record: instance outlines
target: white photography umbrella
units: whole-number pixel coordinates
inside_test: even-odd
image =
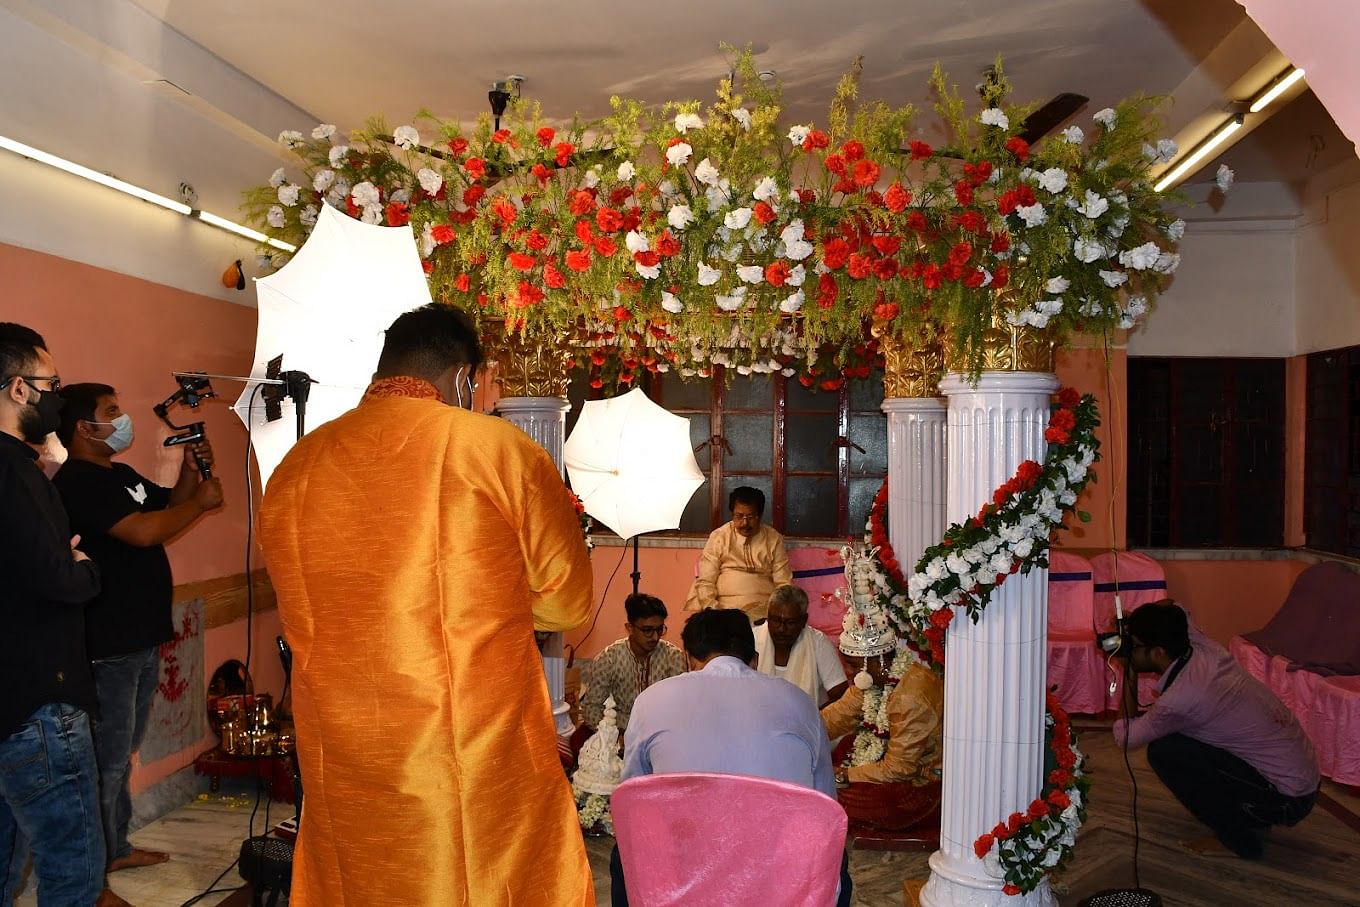
[[[639,388],[616,398],[586,402],[576,426],[564,446],[564,461],[574,489],[589,514],[625,539],[652,531],[678,528],[685,506],[706,479],[696,463],[690,443],[688,419],[670,413],[650,400]]]
[[[282,370],[306,373],[313,381],[306,403],[304,428],[309,431],[355,407],[369,383],[383,345],[383,332],[401,314],[432,301],[411,227],[369,226],[323,204],[312,234],[288,263],[276,273],[257,280],[258,320],[255,358],[250,380],[233,408],[249,429],[263,484],[295,442],[298,430],[293,400],[282,403],[283,419],[266,421],[265,406],[255,388],[266,378],[269,361],[282,355]]]

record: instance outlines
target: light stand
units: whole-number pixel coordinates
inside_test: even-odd
[[[265,403],[266,422],[272,422],[282,418],[282,402],[285,397],[291,398],[295,405],[296,429],[296,438],[300,440],[305,433],[305,422],[306,408],[313,379],[305,372],[295,370],[287,371],[282,370],[283,354],[267,362],[266,377],[269,383],[265,384],[261,395]]]

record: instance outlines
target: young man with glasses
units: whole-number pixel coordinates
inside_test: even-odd
[[[1128,664],[1134,672],[1159,674],[1159,696],[1141,717],[1116,720],[1113,730],[1117,742],[1132,749],[1146,745],[1148,763],[1177,799],[1214,834],[1184,844],[1202,855],[1235,855],[1253,860],[1262,858],[1265,832],[1273,825],[1294,825],[1311,811],[1321,779],[1313,749],[1293,714],[1270,690],[1246,673],[1224,649],[1190,625],[1185,613],[1174,601],[1166,600],[1141,606],[1125,619]],[[1136,682],[1125,683],[1125,715],[1133,715],[1138,707]]]
[[[86,650],[85,604],[101,590],[98,568],[77,548],[59,495],[38,467],[35,448],[61,423],[60,379],[42,336],[24,326],[0,322],[0,573],[5,579],[5,602],[0,625],[0,830],[0,903],[10,904],[22,865],[20,828],[32,853],[40,905],[123,904],[112,892],[103,891],[104,857],[93,746],[88,714],[96,705],[95,689]]]
[[[667,608],[659,598],[643,593],[632,593],[625,601],[627,635],[608,646],[592,660],[586,673],[586,687],[582,697],[583,725],[573,736],[574,750],[594,733],[603,717],[605,700],[614,697],[619,732],[625,732],[634,702],[640,693],[658,681],[681,674],[685,671],[685,656],[679,648],[662,638],[666,631]]]

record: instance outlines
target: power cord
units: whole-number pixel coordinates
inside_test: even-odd
[[[572,647],[572,658],[574,659],[575,653],[593,633],[607,596],[611,584],[628,552],[628,546],[626,540],[622,547],[620,557],[607,582],[587,633]]]

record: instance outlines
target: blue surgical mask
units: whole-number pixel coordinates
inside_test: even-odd
[[[114,454],[119,453],[127,449],[134,440],[134,432],[132,418],[129,414],[124,413],[110,422],[101,422],[91,421],[90,424],[97,425],[113,425],[113,432],[106,437],[99,439],[109,447]]]

